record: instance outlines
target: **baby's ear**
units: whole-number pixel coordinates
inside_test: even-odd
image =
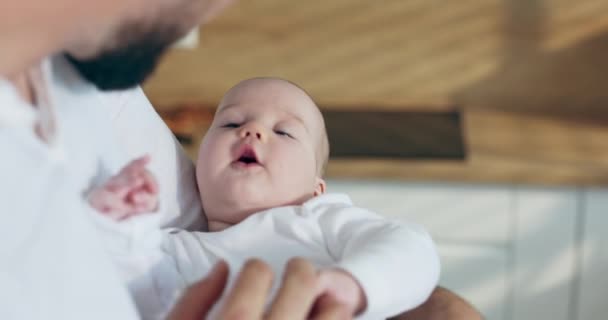
[[[321,178],[317,177],[316,180],[315,184],[314,195],[315,197],[324,194],[326,191],[326,185],[325,181]]]

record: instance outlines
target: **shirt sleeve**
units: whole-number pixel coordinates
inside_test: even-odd
[[[319,223],[330,253],[337,262],[335,267],[345,270],[355,277],[364,290],[367,300],[367,308],[359,317],[376,319],[385,318],[416,307],[425,301],[438,283],[440,268],[439,258],[432,240],[428,233],[419,224],[391,221],[381,217],[370,211],[352,206],[335,206],[324,209],[319,216]]]

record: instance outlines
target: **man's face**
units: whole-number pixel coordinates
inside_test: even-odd
[[[84,44],[73,50],[69,50],[65,53],[67,58],[85,79],[94,84],[101,90],[109,90],[126,89],[141,84],[154,70],[161,57],[168,47],[199,23],[209,21],[226,6],[231,0],[153,0],[142,2],[146,6],[138,9],[136,14],[125,13],[125,17],[117,21],[115,25],[109,27],[109,32],[96,39],[83,39]]]
[[[153,72],[160,58],[167,48],[181,35],[181,31],[174,28],[164,28],[158,27],[154,30],[142,30],[136,25],[127,26],[117,36],[121,38],[117,47],[105,49],[94,57],[85,59],[78,59],[66,52],[66,57],[85,79],[94,84],[101,90],[109,90],[126,89],[140,84]]]

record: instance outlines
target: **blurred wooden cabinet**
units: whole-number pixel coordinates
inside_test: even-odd
[[[330,180],[329,191],[348,193],[358,205],[370,208],[391,218],[415,220],[425,226],[435,238],[442,261],[441,284],[457,292],[472,302],[489,320],[603,320],[608,310],[608,282],[602,272],[608,265],[608,216],[602,213],[608,208],[608,190],[568,188],[540,188],[512,186],[414,183],[376,181]]]

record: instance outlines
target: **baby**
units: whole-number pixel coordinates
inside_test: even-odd
[[[221,101],[212,124],[202,142],[196,167],[198,186],[210,232],[191,232],[183,230],[161,230],[152,223],[138,223],[137,218],[154,219],[155,214],[141,214],[158,210],[158,187],[153,177],[145,168],[149,158],[143,157],[132,162],[103,185],[91,191],[88,198],[91,205],[105,216],[129,225],[121,235],[131,247],[129,253],[114,253],[119,268],[125,276],[143,318],[161,318],[182,290],[205,275],[217,261],[225,260],[233,270],[239,270],[247,259],[256,257],[270,264],[277,275],[281,275],[286,262],[293,257],[304,257],[318,267],[319,297],[328,294],[348,306],[352,313],[362,319],[382,319],[413,308],[425,301],[438,282],[439,261],[432,241],[426,232],[416,224],[390,221],[364,209],[356,207],[345,194],[326,194],[326,184],[322,177],[328,159],[329,145],[323,118],[317,106],[304,90],[285,80],[273,78],[256,78],[243,81],[228,91]],[[156,247],[143,240],[161,238],[162,244]],[[235,278],[231,275],[228,287]]]

